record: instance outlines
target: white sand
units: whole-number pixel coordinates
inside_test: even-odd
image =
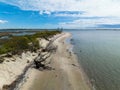
[[[17,77],[22,74],[24,69],[25,69],[25,67],[29,65],[31,61],[32,62],[34,59],[34,58],[38,56],[38,53],[32,53],[28,51],[29,52],[25,52],[21,54],[23,55],[14,55],[13,57],[9,58],[6,57],[4,62],[0,64],[0,90],[2,90],[3,85],[9,85],[15,80],[16,80]],[[44,47],[42,48],[46,47],[46,45],[50,42],[46,41],[48,40],[40,39],[40,41],[39,41],[41,45],[41,47]],[[32,71],[30,70],[27,72],[29,73]],[[29,62],[29,63],[26,62],[30,61]]]
[[[27,53],[23,53],[22,56],[16,56],[18,55],[11,57],[13,58],[5,58],[5,61],[1,64],[0,65],[0,87],[1,89],[3,85],[8,85],[12,83],[10,82],[12,82],[16,79],[18,75],[22,74],[23,71],[26,66],[30,64],[26,62],[29,61],[27,60],[31,61],[35,58],[37,54],[36,53],[32,53],[28,52]]]

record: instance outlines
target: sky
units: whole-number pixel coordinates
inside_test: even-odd
[[[0,29],[5,28],[44,28],[46,29],[51,28],[49,29],[56,28],[77,29],[84,28],[120,28],[120,0],[0,0]]]

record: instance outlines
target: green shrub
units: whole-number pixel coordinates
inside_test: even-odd
[[[12,52],[16,52],[16,53],[22,50],[28,49],[29,47],[28,42],[30,41],[25,37],[21,37],[23,36],[19,37],[14,37],[9,40],[1,46],[0,51],[1,55],[3,53]]]
[[[23,51],[24,50],[29,50],[36,51],[39,47],[39,40],[38,42],[37,38],[44,38],[48,40],[48,38],[53,36],[54,35],[59,34],[57,33],[61,33],[61,31],[39,31],[41,32],[37,32],[37,33],[32,35],[18,36],[12,36],[11,38],[4,42],[4,44],[0,45],[0,54],[3,54],[9,52],[16,54],[18,54],[18,53]],[[29,44],[30,43],[32,44]]]

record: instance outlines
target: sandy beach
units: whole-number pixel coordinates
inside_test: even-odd
[[[21,90],[91,90],[90,85],[85,76],[83,72],[78,63],[78,61],[76,55],[72,52],[69,51],[69,48],[72,46],[64,41],[72,35],[68,33],[64,33],[58,38],[54,41],[54,45],[57,45],[58,47],[57,51],[51,55],[52,56],[47,59],[48,63],[49,61],[49,66],[53,68],[53,70],[44,70],[42,71],[34,69],[29,70],[29,74],[27,76],[26,82],[24,83],[20,89]]]

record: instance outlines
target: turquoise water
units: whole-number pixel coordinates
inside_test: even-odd
[[[98,31],[94,30],[86,31],[69,31],[73,34],[74,52],[76,52],[78,56],[80,64],[81,64],[84,70],[88,76],[92,84],[96,89],[97,90],[120,90],[120,31],[108,31],[102,30]]]

